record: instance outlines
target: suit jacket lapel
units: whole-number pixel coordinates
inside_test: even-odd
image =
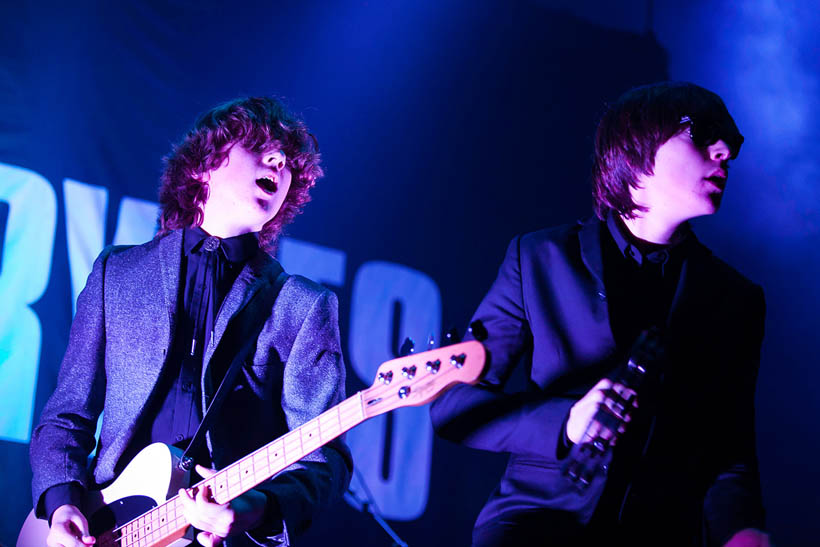
[[[611,329],[606,291],[604,282],[602,240],[601,242],[602,223],[594,217],[583,222],[579,234],[580,252],[582,261],[594,279],[594,293],[588,295],[588,302],[592,316],[593,323],[589,331],[585,333],[589,343],[594,340],[594,348],[589,354],[613,356],[616,350],[615,340]]]
[[[716,278],[714,270],[709,267],[711,252],[696,240],[682,265],[680,276],[667,321],[667,330],[671,335],[680,330],[687,331],[693,330],[691,325],[693,321],[703,322],[708,316],[708,309],[715,306],[722,298],[720,288],[720,280]]]
[[[697,242],[683,263],[678,285],[667,322],[666,336],[669,359],[667,373],[696,379],[709,359],[710,348],[720,347],[719,339],[723,334],[722,318],[714,316],[715,310],[724,309],[723,301],[730,293],[730,287],[726,286],[725,279],[715,267],[711,253],[706,247]]]
[[[161,288],[152,290],[146,299],[156,303],[156,307],[151,309],[150,335],[145,337],[152,343],[162,343],[165,347],[159,348],[152,346],[137,347],[133,353],[122,357],[124,365],[129,372],[128,394],[121,402],[128,408],[121,409],[121,415],[134,417],[129,424],[120,424],[118,437],[111,446],[121,445],[115,457],[119,458],[144,416],[143,412],[152,393],[156,387],[161,373],[170,355],[176,321],[176,310],[182,242],[181,231],[177,230],[157,240],[157,249],[149,254],[146,267],[127,271],[127,277],[119,278],[115,282],[127,284],[138,284],[144,281],[147,276],[159,276],[161,280]],[[158,348],[163,350],[162,356],[151,357]],[[153,284],[136,285],[143,291]],[[117,334],[123,336],[128,334],[120,325],[122,331]]]
[[[597,219],[593,218],[583,223],[579,233],[580,246],[581,256],[584,263],[595,278],[598,289],[603,293],[604,289],[602,257],[601,240],[600,236],[601,224]]]
[[[182,230],[176,230],[159,240],[160,272],[162,279],[164,308],[167,312],[169,323],[169,332],[174,334],[176,327],[177,300],[180,282],[180,268],[182,249]],[[170,343],[174,336],[169,336]],[[171,351],[169,346],[166,350]]]

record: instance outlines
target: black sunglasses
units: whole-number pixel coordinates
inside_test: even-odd
[[[723,140],[727,144],[731,151],[731,159],[733,159],[738,155],[740,148],[744,141],[744,137],[739,133],[734,125],[723,121],[719,121],[715,119],[698,119],[696,120],[689,116],[683,116],[680,121],[681,125],[688,124],[689,134],[694,144],[699,147],[705,148],[715,143],[719,140]]]

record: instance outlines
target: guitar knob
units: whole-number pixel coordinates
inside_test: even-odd
[[[402,375],[409,379],[411,379],[415,376],[417,368],[415,365],[413,365],[409,367],[403,367],[402,370]]]
[[[393,373],[394,372],[390,371],[386,373],[380,372],[376,378],[384,384],[387,385],[391,383],[393,377]]]
[[[465,352],[460,354],[451,356],[450,363],[457,368],[461,369],[466,360],[466,356]]]
[[[399,350],[398,355],[399,357],[403,357],[414,353],[415,347],[414,341],[410,337],[406,337]]]
[[[453,327],[445,333],[443,345],[445,346],[454,344],[460,342],[459,330]]]
[[[437,359],[434,361],[428,361],[426,364],[426,369],[433,374],[436,374],[439,370],[441,365],[441,361]]]
[[[477,340],[481,342],[485,341],[488,337],[488,332],[483,324],[482,320],[476,320],[470,324],[468,330],[473,336]]]
[[[408,397],[411,391],[411,388],[407,386],[403,386],[403,387],[399,389],[398,394],[399,398],[402,399]]]

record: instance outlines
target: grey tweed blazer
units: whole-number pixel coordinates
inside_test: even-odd
[[[38,516],[43,517],[42,496],[50,486],[74,481],[91,490],[111,482],[127,463],[122,454],[141,448],[129,446],[169,355],[175,327],[182,247],[182,231],[175,231],[136,247],[108,247],[98,257],[80,297],[55,391],[45,406],[39,425],[34,429],[30,447],[33,476],[33,496]],[[305,422],[344,399],[345,370],[339,340],[337,301],[334,293],[300,276],[289,276],[271,309],[258,340],[252,363],[246,363],[208,438],[215,466],[222,467]],[[351,463],[346,445],[339,441],[319,449],[261,486],[276,496],[285,523],[285,534],[255,540],[271,545],[289,544],[288,537],[305,530],[315,515],[343,493],[349,481]],[[203,404],[213,396],[214,387],[206,380],[214,351],[219,345],[231,317],[243,308],[257,291],[270,289],[278,270],[272,257],[260,250],[244,267],[230,290],[215,320],[214,341],[204,351],[202,383]],[[95,444],[96,421],[103,411],[102,429],[93,467],[88,470],[87,459]]]

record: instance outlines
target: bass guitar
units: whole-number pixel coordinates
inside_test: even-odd
[[[224,504],[253,488],[365,420],[401,407],[425,405],[456,383],[476,383],[483,372],[486,355],[481,342],[469,341],[387,361],[379,367],[373,384],[304,424],[194,485],[197,489],[208,485],[217,503]],[[193,531],[183,515],[177,490],[187,486],[187,473],[178,466],[181,451],[160,443],[155,443],[142,450],[127,466],[114,482],[102,490],[89,492],[86,501],[86,509],[92,534],[97,540],[96,547],[182,547],[193,542]],[[32,510],[24,524],[18,538],[17,547],[35,547],[44,546],[49,530],[48,521],[36,518]]]

